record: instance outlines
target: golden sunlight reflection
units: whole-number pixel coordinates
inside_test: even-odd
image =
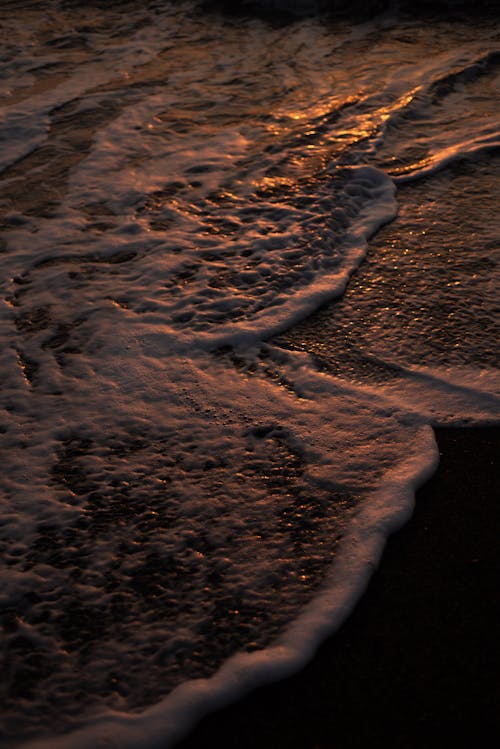
[[[403,111],[410,106],[423,87],[418,85],[386,104],[375,103],[372,91],[366,91],[356,97],[323,96],[319,102],[296,102],[287,98],[284,106],[275,110],[270,120],[266,125],[267,133],[274,138],[281,141],[289,139],[296,146],[281,169],[297,179],[309,177],[316,170],[324,168],[352,149],[353,145],[381,136],[387,123],[393,115],[395,110]],[[270,187],[267,176],[261,183],[261,187]]]
[[[492,94],[498,84],[498,58],[490,53],[493,32],[457,35],[458,23],[436,28],[385,17],[367,25],[302,19],[290,24],[209,11],[190,0],[117,2],[0,0],[0,26],[7,42],[0,56],[0,102],[6,105],[0,128],[0,255],[6,313],[0,321],[1,378],[5,407],[0,410],[1,492],[0,543],[5,564],[0,598],[7,608],[2,655],[8,657],[7,678],[0,680],[0,736],[15,746],[59,731],[72,749],[72,728],[93,721],[103,733],[85,747],[116,741],[108,717],[146,749],[150,719],[172,704],[172,730],[178,730],[178,687],[195,678],[194,700],[217,683],[234,696],[231,657],[259,649],[257,682],[264,659],[286,669],[287,652],[306,656],[331,614],[337,625],[362,589],[386,530],[402,520],[414,486],[430,472],[436,453],[430,423],[479,423],[494,417],[497,357],[494,328],[498,159]],[[33,18],[18,22],[6,6],[32,6]],[[286,632],[300,632],[289,649]]]

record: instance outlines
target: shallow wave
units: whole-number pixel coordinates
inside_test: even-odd
[[[387,170],[395,182],[399,183],[429,175],[449,164],[472,154],[498,150],[500,143],[500,113],[491,103],[497,98],[500,87],[500,52],[494,50],[466,63],[461,60],[453,66],[452,72],[445,72],[420,89],[400,110],[396,110],[385,123],[382,146],[377,153],[378,163]],[[390,154],[390,161],[384,161],[384,154],[387,150]],[[395,144],[404,132],[404,140],[400,141],[399,147]]]
[[[94,746],[99,739],[120,747],[168,745],[200,714],[260,682],[298,669],[322,637],[342,621],[360,594],[388,533],[409,515],[414,489],[436,465],[436,451],[429,424],[497,420],[496,373],[485,331],[492,331],[496,258],[490,221],[495,166],[468,155],[493,132],[496,56],[484,51],[496,41],[490,26],[440,22],[435,28],[400,19],[357,25],[308,20],[292,27],[200,13],[195,4],[93,5],[51,3],[49,15],[25,4],[21,20],[1,11],[11,41],[3,59],[4,138],[11,146],[2,171],[2,365],[4,402],[0,424],[0,442],[6,453],[1,538],[7,567],[1,601],[6,613],[5,741],[12,744],[84,727],[59,739],[60,746]],[[360,308],[345,294],[339,323],[310,321],[278,341],[269,339],[359,282]],[[356,276],[371,234],[396,216],[395,180],[432,174],[401,187],[400,216],[371,242],[379,250]],[[454,225],[454,245],[444,258],[441,243]],[[453,312],[461,324],[446,327],[441,321]],[[459,162],[443,170],[445,149]],[[424,294],[435,275],[444,288]],[[467,285],[467,299],[456,296],[456,282]],[[398,315],[405,320],[402,336],[393,323]],[[452,346],[422,345],[440,337]],[[469,228],[458,232],[457,209]],[[466,306],[482,321],[474,327]]]

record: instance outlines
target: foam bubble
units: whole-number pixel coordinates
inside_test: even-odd
[[[295,671],[350,611],[379,558],[385,537],[410,513],[415,489],[436,466],[436,449],[429,423],[483,422],[498,416],[494,367],[453,359],[446,368],[408,358],[405,338],[374,331],[371,362],[382,378],[347,357],[343,371],[329,370],[303,351],[287,351],[267,341],[344,291],[365,256],[370,236],[396,215],[395,162],[421,177],[424,156],[435,171],[446,153],[468,155],[494,131],[475,92],[490,97],[491,76],[441,92],[448,71],[468,70],[483,58],[490,34],[457,24],[426,28],[413,23],[328,26],[312,20],[294,27],[293,35],[259,20],[233,21],[192,12],[192,5],[161,6],[152,20],[144,6],[125,15],[111,8],[74,15],[51,3],[57,17],[33,12],[25,18],[30,44],[19,58],[10,50],[6,137],[11,146],[0,194],[3,207],[1,359],[3,382],[0,441],[4,450],[4,504],[0,533],[7,568],[2,591],[8,657],[3,730],[7,741],[32,746],[94,746],[99,742],[119,747],[171,745],[199,716],[257,684]],[[446,115],[471,107],[457,135],[445,126]],[[422,110],[431,121],[412,155]],[[364,321],[358,321],[345,336],[355,338]]]

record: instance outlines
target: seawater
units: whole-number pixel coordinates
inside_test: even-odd
[[[498,217],[500,34],[490,19],[428,19],[384,13],[368,22],[309,17],[289,23],[206,11],[191,2],[82,3],[49,1],[3,3],[0,9],[2,119],[0,125],[1,320],[2,571],[3,657],[1,744],[7,747],[170,747],[199,716],[253,687],[298,669],[351,611],[377,562],[387,535],[410,515],[415,488],[434,470],[438,458],[431,425],[499,423],[498,327]]]

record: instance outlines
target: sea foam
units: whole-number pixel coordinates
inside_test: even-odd
[[[7,624],[3,734],[8,745],[170,747],[202,715],[258,684],[296,671],[351,611],[379,559],[386,536],[410,515],[414,492],[438,461],[430,424],[487,423],[498,420],[498,370],[471,319],[455,327],[466,339],[464,346],[427,321],[434,306],[463,319],[468,303],[485,322],[493,318],[496,251],[489,217],[498,121],[492,104],[498,69],[492,28],[440,21],[435,27],[385,17],[368,25],[305,20],[289,28],[251,18],[237,20],[199,12],[194,3],[137,5],[128,10],[51,3],[51,14],[27,7],[21,21],[3,9],[1,17],[11,41],[5,56],[5,139],[11,146],[2,163],[2,368],[4,401],[0,424],[4,464],[1,536],[6,567],[1,597]],[[450,233],[456,203],[482,248],[454,234],[456,252],[443,259],[442,242]],[[313,335],[296,324],[336,298],[342,322],[330,329],[332,313]],[[470,215],[474,190],[480,189],[485,219]],[[450,291],[472,278],[466,303]],[[441,287],[420,283],[419,272],[429,278],[438,271]],[[472,192],[463,204],[456,201],[470,182]],[[358,284],[359,309],[348,296]]]

